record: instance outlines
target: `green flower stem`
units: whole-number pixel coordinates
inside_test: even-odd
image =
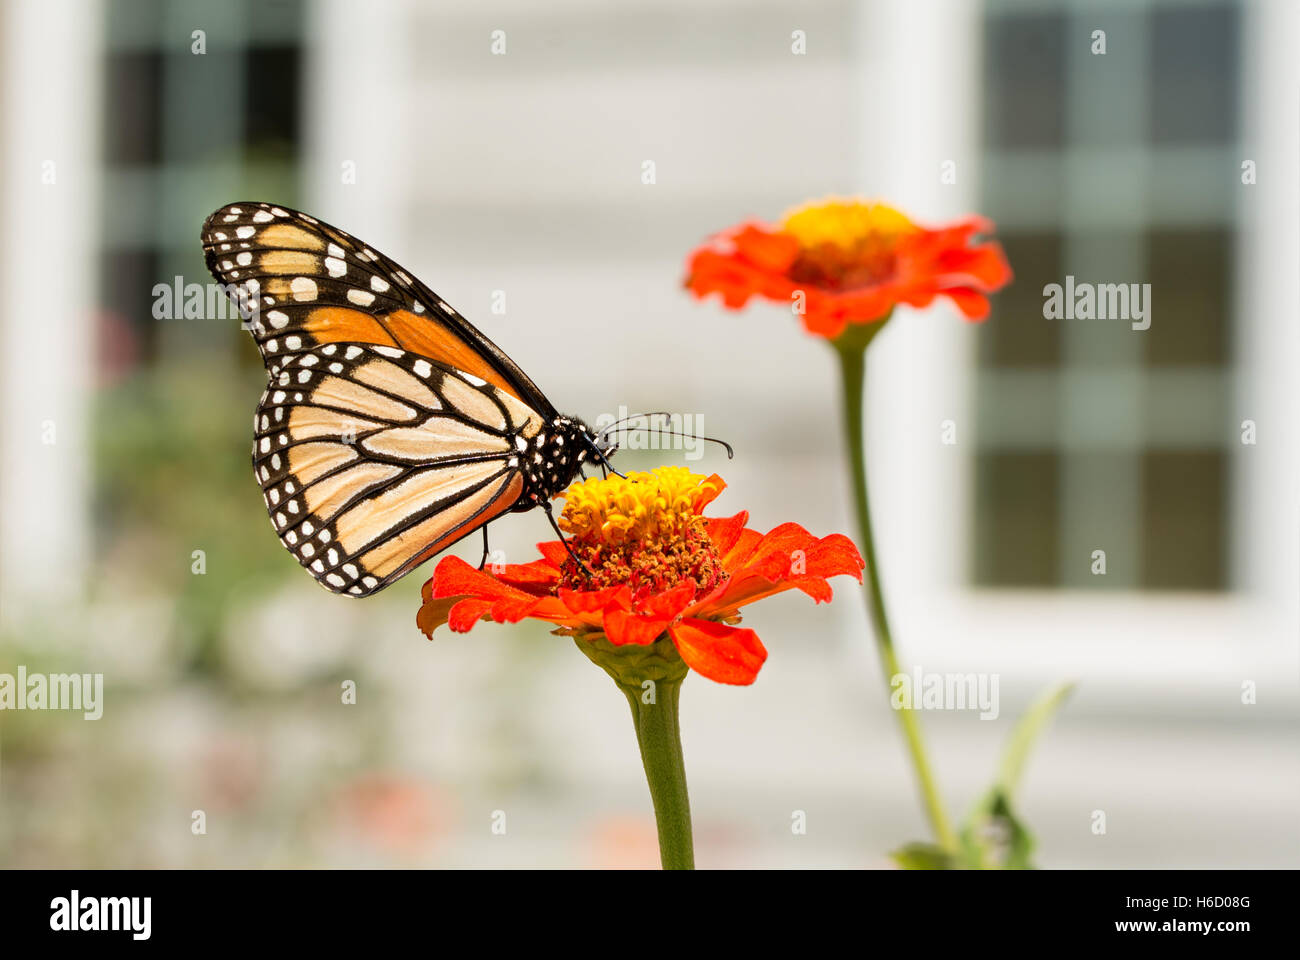
[[[892,692],[891,678],[901,673],[888,622],[875,552],[868,496],[863,419],[866,347],[887,319],[875,323],[851,327],[834,343],[841,365],[845,428],[852,473],[853,496],[859,529],[859,542],[865,562],[865,582],[869,610],[887,687]],[[924,805],[938,844],[945,850],[954,853],[958,850],[958,841],[947,816],[927,757],[919,721],[914,710],[909,706],[896,710],[901,723]]]
[[[663,869],[694,869],[692,826],[678,719],[678,705],[681,681],[658,684],[655,704],[645,704],[643,691],[623,688],[632,711],[643,762],[655,812]]]
[[[627,698],[631,711],[657,823],[661,862],[664,869],[694,869],[692,825],[681,742],[678,710],[681,686],[688,670],[670,640],[664,638],[647,647],[633,646],[615,647],[603,638],[591,639],[578,636],[574,638],[580,650],[611,676]]]

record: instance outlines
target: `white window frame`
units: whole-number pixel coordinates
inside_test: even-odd
[[[0,250],[6,281],[0,291],[0,628],[21,631],[84,594],[90,563],[90,410],[94,366],[96,246],[101,118],[98,114],[104,10],[100,1],[50,0],[43,3],[5,3],[1,16],[3,83],[3,229]],[[50,66],[55,50],[60,64]]]
[[[1113,690],[1131,685],[1152,697],[1203,691],[1207,697],[1238,697],[1243,680],[1284,689],[1293,707],[1300,664],[1300,458],[1295,440],[1300,391],[1294,369],[1300,354],[1300,319],[1295,316],[1294,287],[1300,255],[1296,89],[1300,88],[1300,67],[1291,44],[1300,31],[1300,8],[1283,0],[1242,5],[1242,159],[1256,160],[1258,184],[1242,187],[1233,353],[1237,366],[1234,419],[1254,419],[1260,432],[1257,446],[1224,446],[1230,452],[1230,589],[1222,593],[1119,591],[1010,590],[972,587],[967,580],[973,500],[974,380],[978,326],[965,325],[950,307],[913,311],[902,307],[869,352],[867,405],[869,479],[887,597],[904,659],[932,669],[996,670],[1042,684],[1069,677],[1101,681]],[[889,199],[923,219],[940,222],[977,210],[979,175],[978,131],[983,6],[976,2],[920,0],[906,4],[861,3],[858,26],[862,89],[860,190]],[[958,428],[957,446],[940,444],[940,423],[951,418]],[[940,162],[957,162],[957,185],[940,184]]]

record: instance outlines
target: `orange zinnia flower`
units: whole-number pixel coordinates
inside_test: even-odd
[[[751,684],[768,655],[754,630],[734,626],[741,606],[794,587],[820,602],[832,599],[827,577],[847,573],[861,581],[863,562],[853,543],[840,534],[818,539],[795,523],[784,523],[765,535],[746,528],[747,511],[728,518],[705,518],[701,511],[726,488],[720,477],[697,475],[682,467],[661,467],[652,472],[591,479],[569,486],[559,525],[591,575],[579,567],[559,540],[538,544],[543,558],[523,565],[504,565],[498,573],[476,569],[457,557],[443,558],[424,587],[418,626],[431,638],[435,628],[447,622],[453,631],[468,632],[479,619],[515,623],[527,617],[552,622],[560,633],[594,641],[605,637],[614,647],[649,646],[666,635],[685,664],[707,678],[729,684]]]
[[[750,221],[717,235],[690,255],[686,285],[698,298],[719,292],[727,308],[739,309],[754,295],[794,305],[809,332],[835,340],[851,324],[866,324],[886,318],[897,303],[924,308],[938,295],[949,297],[969,320],[983,320],[991,308],[985,295],[1007,284],[1013,275],[998,243],[971,243],[974,234],[993,232],[992,222],[975,216],[935,229],[923,228],[890,206],[853,199],[832,198],[792,210],[777,227]]]

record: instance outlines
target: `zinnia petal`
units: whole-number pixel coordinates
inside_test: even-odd
[[[638,612],[643,615],[655,618],[672,619],[689,607],[695,598],[696,585],[693,581],[687,580],[662,593],[648,597],[640,603]]]
[[[728,553],[735,545],[743,533],[748,519],[748,511],[742,511],[731,517],[727,518],[710,518],[707,523],[707,530],[710,538],[719,555],[725,558]]]
[[[432,587],[431,598],[440,598],[460,596],[484,596],[498,598],[522,592],[506,584],[486,570],[480,570],[473,567],[459,557],[451,556],[440,561],[430,582]]]
[[[861,582],[864,563],[855,545],[848,538],[838,534],[820,539],[814,537],[797,524],[783,524],[757,542],[747,557],[732,570],[730,580],[694,610],[697,615],[726,613],[788,589],[799,589],[819,603],[831,599],[832,592],[825,578],[845,574],[853,576]]]
[[[716,682],[746,686],[754,681],[767,656],[766,651],[754,630],[729,626],[718,622],[695,619],[686,619],[669,629],[669,633],[679,653],[690,668]]]
[[[462,633],[470,631],[478,621],[490,615],[493,605],[493,601],[469,597],[454,601],[449,611],[447,622],[451,630]]]
[[[802,293],[802,322],[807,332],[830,339],[840,339],[848,326],[883,321],[899,303],[920,309],[930,306],[938,296],[948,295],[968,320],[983,320],[990,308],[987,296],[1013,280],[1000,244],[976,241],[978,236],[993,233],[994,223],[980,216],[966,217],[938,227],[924,227],[888,205],[851,198],[829,198],[799,207],[776,226],[749,221],[717,235],[689,256],[687,286],[698,298],[719,292],[727,308],[740,309],[754,296],[789,305],[796,292]]]
[[[543,559],[524,564],[507,564],[502,571],[498,572],[489,567],[489,571],[501,581],[530,593],[551,593],[559,578],[560,570],[548,559]]]
[[[424,601],[417,614],[417,627],[431,640],[437,627],[444,625],[448,622],[450,611],[458,602],[458,598],[450,598],[432,599],[426,595]]]
[[[983,321],[990,312],[991,306],[989,300],[982,293],[969,287],[957,287],[943,291],[944,295],[951,299],[966,318],[971,321]]]
[[[720,477],[694,474],[679,467],[664,467],[652,474],[585,481],[581,491],[571,489],[565,515],[570,526],[581,530],[570,535],[570,545],[588,557],[590,568],[574,560],[560,540],[538,544],[543,558],[530,563],[477,570],[455,555],[442,559],[424,588],[417,623],[426,636],[445,623],[455,632],[468,632],[482,619],[505,623],[530,618],[549,622],[576,636],[603,634],[613,646],[649,646],[669,634],[686,665],[719,683],[752,683],[767,655],[755,632],[729,625],[738,607],[782,590],[799,589],[820,602],[831,598],[827,576],[850,574],[861,580],[862,560],[850,539],[836,534],[819,540],[798,524],[786,523],[763,535],[746,527],[747,512],[724,518],[703,517],[702,510],[726,486]],[[580,505],[580,515],[569,516],[569,506]]]
[[[558,598],[571,611],[579,614],[596,612],[610,606],[618,598],[617,607],[626,610],[631,608],[631,591],[626,585],[616,585],[598,590],[581,591],[562,587],[558,589]]]
[[[651,645],[668,627],[672,618],[656,618],[646,617],[612,606],[604,612],[603,620],[606,636],[613,646],[621,646],[630,644],[643,645]]]
[[[761,225],[752,223],[745,225],[730,237],[737,255],[744,260],[764,270],[778,272],[788,270],[800,250],[795,238],[783,232],[770,230]]]

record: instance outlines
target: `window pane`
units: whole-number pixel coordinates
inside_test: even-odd
[[[975,554],[975,579],[979,584],[1005,586],[1056,586],[1059,580],[1058,540],[1059,512],[1059,457],[1053,452],[992,451],[978,454]]]
[[[1152,296],[1151,327],[1143,333],[1146,363],[1155,366],[1187,364],[1222,365],[1228,361],[1229,290],[1231,234],[1223,229],[1206,230],[1157,230],[1150,233],[1148,259]]]
[[[106,66],[106,94],[104,136],[106,162],[112,165],[157,163],[161,157],[161,93],[162,55],[156,52],[110,53]]]
[[[248,151],[256,160],[277,159],[291,160],[296,154],[299,137],[300,55],[298,48],[283,46],[253,48],[247,52],[246,123],[245,139]]]
[[[1065,19],[1060,13],[992,17],[987,21],[985,41],[985,140],[991,147],[1057,147],[1062,143],[1065,61],[1064,51]]]
[[[1217,451],[1149,451],[1143,457],[1143,586],[1155,589],[1221,589],[1225,587],[1224,552],[1226,545],[1224,455]]]
[[[1050,367],[1060,364],[1060,323],[1043,319],[1043,291],[1044,285],[1061,282],[1061,236],[1054,232],[1024,232],[998,235],[1015,273],[1014,283],[994,297],[992,314],[980,332],[980,359],[984,365],[994,367]]]
[[[1239,64],[1239,11],[1222,5],[1157,8],[1151,16],[1151,139],[1157,144],[1204,143],[1228,142],[1236,138]]]

